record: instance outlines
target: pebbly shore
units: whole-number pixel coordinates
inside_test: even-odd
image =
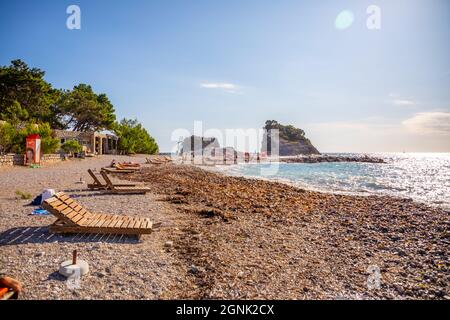
[[[449,213],[404,199],[374,196],[362,197],[313,192],[274,182],[226,176],[185,165],[162,165],[149,168],[129,176],[130,180],[143,181],[190,218],[188,224],[173,234],[174,254],[192,268],[190,275],[190,286],[175,286],[173,290],[179,292],[178,297],[200,299],[381,299],[449,299],[448,247],[450,236],[448,231]],[[370,285],[379,280],[379,286]]]
[[[153,190],[146,195],[115,195],[86,191],[86,183],[91,182],[86,169],[98,169],[110,163],[113,157],[104,156],[92,159],[70,161],[39,169],[15,168],[0,171],[0,208],[2,215],[0,222],[0,271],[20,280],[25,288],[21,299],[297,299],[449,299],[448,249],[450,240],[448,212],[403,199],[376,196],[362,197],[313,192],[274,182],[225,176],[188,165],[163,164],[147,165],[143,157],[114,157],[119,161],[141,162],[143,168],[134,174],[118,175],[113,179],[140,181]],[[94,212],[148,217],[162,226],[140,240],[134,238],[76,235],[53,235],[48,232],[48,225],[55,221],[53,216],[29,216],[34,207],[27,206],[30,200],[23,200],[14,195],[17,189],[36,195],[45,188],[61,189]],[[69,258],[73,249],[78,249],[80,258],[90,262],[91,272],[82,279],[81,289],[69,290],[65,281],[56,271],[60,262]]]

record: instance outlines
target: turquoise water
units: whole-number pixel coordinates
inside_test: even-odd
[[[416,201],[438,206],[450,211],[450,154],[415,153],[411,154],[403,153],[399,154],[371,154],[371,156],[381,157],[388,163],[382,164],[360,163],[327,163],[305,164],[294,163],[260,164],[242,164],[220,168],[223,172],[232,175],[261,178],[286,182],[304,188],[320,191],[353,194],[379,194],[410,198]],[[267,174],[267,170],[272,171],[273,174]]]

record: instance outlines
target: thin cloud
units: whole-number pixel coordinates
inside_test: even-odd
[[[227,92],[235,93],[239,91],[240,87],[238,85],[231,83],[219,82],[215,83],[209,82],[204,82],[206,83],[201,83],[200,86],[201,88],[210,89],[214,89],[223,90]]]
[[[429,134],[450,135],[450,113],[446,112],[423,112],[416,114],[412,117],[403,121],[402,124],[409,130],[416,133],[421,134]]]

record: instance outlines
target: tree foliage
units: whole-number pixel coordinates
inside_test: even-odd
[[[272,140],[272,136],[270,133],[271,130],[276,129],[278,130],[278,134],[279,141],[283,141],[283,143],[289,142],[294,143],[300,142],[304,145],[309,146],[312,153],[319,153],[317,149],[313,146],[310,140],[306,138],[304,130],[295,127],[291,125],[283,125],[274,120],[269,120],[265,122],[264,129],[268,132],[266,144],[263,143],[263,150],[266,149],[270,154],[271,150],[271,146],[273,142]]]
[[[7,122],[4,122],[0,123],[0,151],[1,153],[5,153],[10,152],[13,148],[13,147],[15,140],[15,135],[17,134],[17,130],[14,126]]]
[[[93,131],[107,129],[112,129],[116,119],[113,106],[106,94],[96,94],[90,85],[80,84],[69,90],[60,90],[52,88],[51,84],[44,80],[45,72],[37,68],[31,68],[24,62],[20,60],[13,60],[10,65],[0,67],[0,119],[15,124],[28,122],[35,123],[49,122],[52,128],[69,129],[76,131]]]
[[[56,104],[60,94],[60,91],[52,88],[51,84],[44,80],[45,72],[37,68],[29,68],[27,64],[20,60],[13,60],[9,66],[0,67],[0,119],[13,123],[28,121],[31,122],[49,122],[53,125],[58,125],[53,121],[56,120],[55,114]]]
[[[116,118],[114,113],[115,111],[113,106],[106,95],[107,94],[96,94],[90,85],[80,84],[74,87],[72,91],[64,91],[61,95],[61,97],[58,102],[58,115],[59,121],[64,129],[72,129],[75,131],[94,131],[113,128]]]
[[[67,140],[61,147],[61,149],[66,153],[76,153],[81,152],[82,148],[82,146],[75,140]]]
[[[20,154],[25,152],[26,137],[32,134],[39,134],[41,138],[41,153],[43,154],[56,152],[59,147],[59,140],[54,137],[52,129],[48,123],[38,124],[40,125],[29,123],[22,127],[17,127],[10,124],[10,123],[5,122],[0,125],[0,141],[2,152],[20,153]]]
[[[42,138],[42,149],[44,153],[53,152],[58,148],[59,141],[52,136],[52,128],[79,131],[115,130],[121,139],[119,147],[124,153],[158,153],[158,146],[155,141],[142,126],[135,120],[123,119],[120,123],[116,123],[115,109],[106,94],[96,94],[91,86],[86,84],[79,84],[71,90],[62,90],[54,89],[51,84],[44,80],[45,72],[38,68],[31,68],[24,62],[20,60],[13,60],[9,66],[0,66],[0,120],[4,121],[0,123],[0,152],[12,152],[23,153],[25,146],[25,138],[28,134],[39,133]]]
[[[295,127],[291,125],[282,125],[277,122],[278,121],[272,120],[267,120],[265,123],[264,130],[265,128],[268,132],[269,131],[273,129],[278,129],[279,131],[279,137],[288,140],[301,140],[305,139],[305,134],[304,130]]]
[[[146,130],[137,120],[124,119],[115,125],[115,132],[119,138],[118,147],[120,151],[129,154],[136,153],[151,154],[155,154],[159,152],[159,148],[157,144],[154,139],[150,136]]]

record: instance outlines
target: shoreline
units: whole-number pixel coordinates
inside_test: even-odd
[[[387,193],[384,194],[366,190],[356,191],[334,190],[316,187],[306,183],[292,181],[286,178],[271,178],[253,175],[247,175],[239,173],[230,172],[228,169],[234,165],[229,165],[207,166],[198,165],[196,166],[206,171],[225,175],[231,177],[240,177],[248,179],[262,180],[264,181],[281,183],[297,188],[309,191],[328,194],[352,196],[360,196],[365,197],[370,196],[389,197],[395,199],[412,201],[416,203],[428,206],[445,211],[450,212],[450,208],[440,203],[430,203],[413,198],[409,196],[395,195]],[[251,163],[248,165],[259,165],[256,163]]]

